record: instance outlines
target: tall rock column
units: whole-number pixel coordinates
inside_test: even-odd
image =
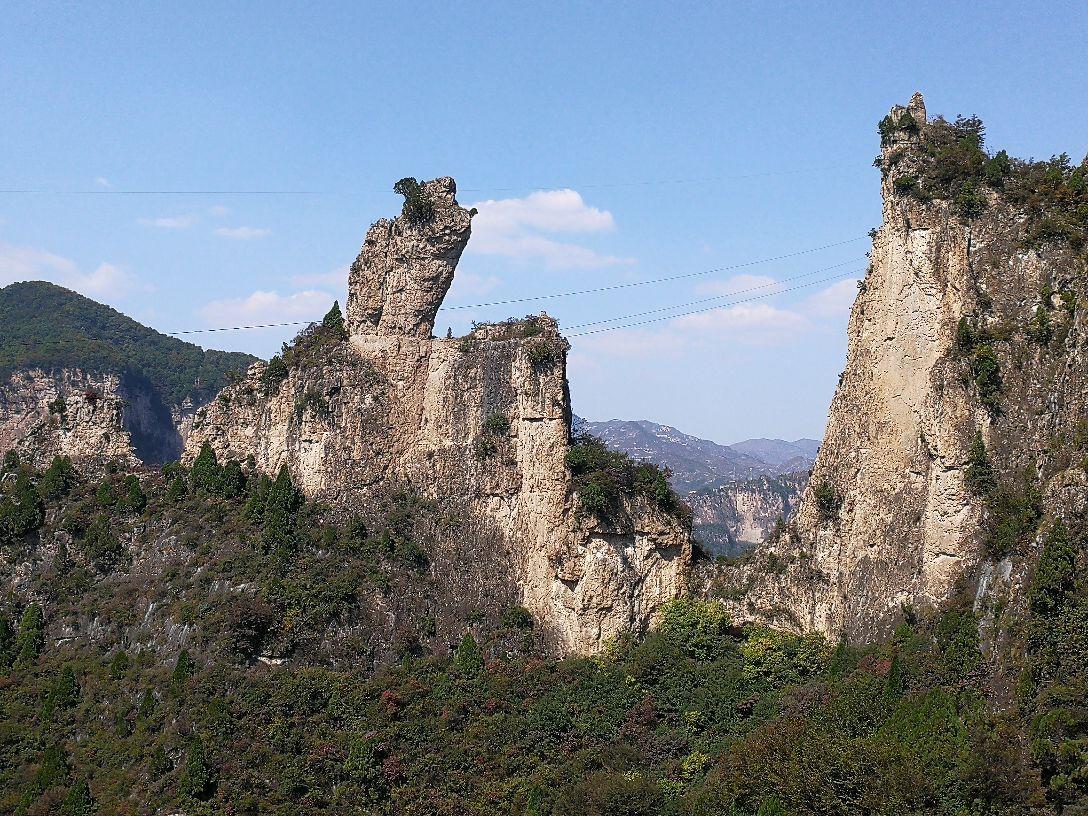
[[[413,179],[405,180],[408,193],[402,214],[394,219],[380,219],[368,229],[362,249],[350,269],[346,321],[352,335],[403,335],[427,338],[431,336],[437,312],[452,282],[457,264],[471,234],[471,214],[457,203],[455,179],[444,177],[417,185]]]

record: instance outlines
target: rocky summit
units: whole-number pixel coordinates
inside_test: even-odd
[[[462,338],[433,338],[433,324],[471,230],[471,214],[456,202],[454,180],[443,178],[410,187],[402,214],[372,225],[350,275],[345,338],[314,353],[303,343],[287,358],[253,366],[246,377],[197,413],[186,444],[185,461],[193,461],[206,444],[223,460],[251,461],[258,470],[274,475],[285,466],[305,493],[345,508],[365,504],[395,484],[440,503],[464,522],[457,535],[481,542],[471,555],[493,580],[513,581],[525,607],[538,618],[560,652],[595,652],[620,632],[645,630],[664,603],[684,593],[691,554],[688,522],[673,507],[637,490],[617,497],[608,506],[589,513],[567,465],[572,452],[570,403],[566,375],[567,343],[547,314],[478,327]],[[434,569],[455,574],[463,568],[451,543],[437,546]]]

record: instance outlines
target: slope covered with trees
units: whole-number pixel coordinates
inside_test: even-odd
[[[0,291],[0,383],[18,369],[39,368],[48,371],[65,368],[103,373],[136,374],[149,381],[168,406],[180,406],[188,397],[196,404],[207,402],[227,383],[227,371],[243,372],[256,358],[248,354],[208,350],[159,333],[106,306],[57,285],[40,281],[9,284]]]

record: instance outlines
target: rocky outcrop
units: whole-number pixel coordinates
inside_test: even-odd
[[[456,203],[456,185],[452,178],[444,177],[418,186],[428,210],[426,215],[412,215],[412,200],[406,201],[404,214],[394,219],[381,219],[368,230],[362,249],[350,269],[347,320],[352,335],[374,335],[430,337],[438,309],[453,281],[455,268],[471,234],[471,215]]]
[[[716,489],[689,493],[686,500],[693,512],[693,536],[705,553],[714,556],[734,557],[750,550],[765,540],[779,524],[792,519],[804,487],[808,480],[808,472],[773,476],[766,476],[730,483]]]
[[[993,594],[998,576],[1014,576],[1031,560],[1039,520],[1082,510],[1086,501],[1084,456],[1088,435],[1088,361],[1085,357],[1085,258],[1052,224],[1064,223],[1047,208],[1065,192],[1046,193],[1044,173],[980,152],[981,122],[929,122],[920,94],[906,107],[895,107],[881,125],[883,224],[874,234],[871,262],[850,317],[848,360],[830,410],[827,433],[791,531],[761,548],[748,566],[715,579],[735,602],[736,615],[860,641],[885,633],[907,609],[933,608],[972,586]],[[1066,168],[1056,177],[1068,177],[1071,196],[1078,178]],[[985,485],[987,468],[991,468],[996,485]]]
[[[221,459],[251,460],[259,470],[273,474],[286,465],[304,491],[347,510],[396,485],[432,500],[462,521],[469,519],[482,543],[477,556],[494,562],[467,565],[450,556],[455,542],[435,541],[428,568],[457,575],[469,568],[517,585],[523,603],[546,629],[557,652],[594,652],[619,632],[644,630],[664,603],[685,591],[691,549],[686,523],[638,495],[626,498],[622,512],[605,520],[583,511],[566,465],[571,419],[566,372],[567,344],[547,315],[480,327],[458,339],[432,339],[433,322],[469,233],[469,213],[457,205],[451,178],[422,185],[434,205],[434,218],[416,223],[405,215],[372,226],[351,274],[347,321],[349,338],[310,352],[298,345],[282,382],[260,364],[196,415],[185,453],[191,459],[206,442]]]
[[[125,465],[137,462],[131,434],[125,423],[126,399],[120,378],[112,375],[91,374],[77,370],[64,370],[48,373],[38,368],[14,372],[0,390],[0,451],[15,450],[23,461],[45,468],[55,456],[68,456],[87,465],[100,465],[112,460]]]

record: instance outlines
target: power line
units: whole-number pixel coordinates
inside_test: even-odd
[[[146,196],[164,195],[185,196],[348,196],[364,194],[395,194],[392,189],[326,190],[281,190],[275,189],[229,190],[139,189],[125,190],[103,189],[56,189],[27,187],[0,189],[0,195]],[[558,184],[493,187],[459,188],[461,193],[510,192],[528,190],[580,189],[604,189],[696,184],[823,172],[849,166],[856,166],[855,161],[827,165],[787,170],[681,178],[581,184]]]
[[[860,236],[809,249],[772,257],[713,268],[702,271],[648,280],[617,284],[601,287],[558,293],[494,301],[479,304],[444,307],[441,311],[453,311],[501,305],[508,305],[542,300],[591,294],[662,283],[702,276],[783,260],[808,254],[862,240],[866,236]]]
[[[486,302],[477,304],[443,307],[438,311],[446,312],[539,301],[592,294],[663,283],[703,276],[793,258],[844,245],[862,240],[863,236],[853,238],[787,254],[708,269],[696,272],[642,281],[630,282],[580,290]],[[274,323],[172,331],[164,333],[171,336],[218,332],[308,325],[315,321],[290,321]]]
[[[692,311],[658,317],[619,326],[598,329],[566,335],[567,338],[581,337],[636,327],[681,317],[713,311],[723,308],[757,300],[775,295],[806,288],[823,283],[842,280],[858,272],[865,272],[861,269],[819,280],[812,281],[792,287],[751,297]]]
[[[572,325],[564,328],[569,329],[576,329],[616,322],[628,319],[672,310],[733,297],[737,295],[769,288],[774,288],[773,292],[768,292],[767,296],[791,290],[787,289],[776,289],[782,284],[812,276],[862,260],[858,257],[846,261],[809,272],[754,286],[736,290],[729,293],[631,314],[615,318]],[[719,307],[733,304],[719,304]]]

